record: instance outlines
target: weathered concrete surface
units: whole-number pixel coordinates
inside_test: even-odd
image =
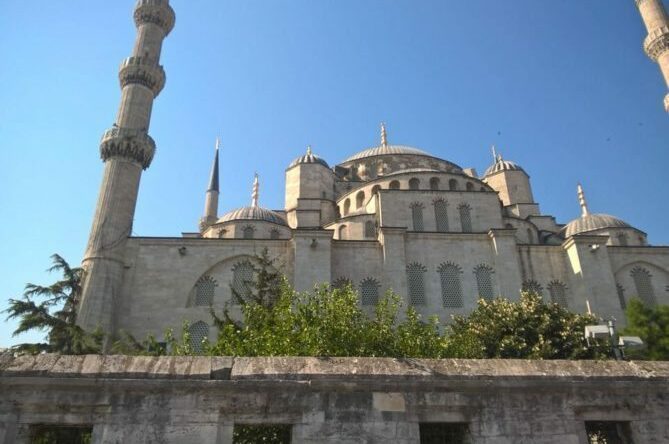
[[[669,443],[669,362],[524,361],[520,360],[435,360],[363,358],[308,358],[286,357],[264,358],[190,357],[70,356],[41,355],[0,359],[0,443],[26,442],[31,424],[93,425],[95,443],[231,443],[234,423],[280,423],[292,425],[293,443],[419,443],[419,424],[423,422],[467,422],[473,443],[497,443],[586,444],[584,421],[597,420],[623,421],[629,423],[635,444]]]

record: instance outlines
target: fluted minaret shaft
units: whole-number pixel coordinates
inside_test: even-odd
[[[155,151],[155,143],[148,133],[153,102],[165,85],[165,73],[159,64],[162,42],[174,26],[175,16],[168,0],[138,0],[134,12],[134,19],[137,29],[135,45],[131,56],[122,61],[119,72],[121,91],[121,100],[115,124],[103,134],[100,151],[104,166],[103,177],[89,240],[82,265],[86,271],[82,288],[82,297],[78,320],[81,326],[90,330],[100,326],[106,333],[114,334],[115,320],[115,308],[122,283],[124,266],[123,259],[125,243],[131,232],[140,180],[142,170],[149,167]]]
[[[669,19],[665,9],[661,0],[635,0],[647,30],[648,34],[644,42],[644,49],[649,58],[658,63],[668,86],[669,86]],[[669,93],[664,100],[665,109],[669,113]]]

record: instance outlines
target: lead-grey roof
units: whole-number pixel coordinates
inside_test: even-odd
[[[500,159],[493,164],[485,171],[484,176],[488,176],[501,171],[520,171],[525,172],[523,168],[514,162],[507,160]]]
[[[311,153],[306,154],[301,156],[297,158],[291,162],[288,168],[291,168],[297,165],[302,164],[311,164],[315,163],[320,164],[328,168],[330,168],[326,161],[318,156]]]
[[[419,155],[433,157],[431,154],[417,148],[401,145],[382,145],[366,149],[351,156],[341,163],[344,163],[369,157],[384,155]]]
[[[618,218],[607,214],[587,214],[589,215],[582,216],[570,222],[563,228],[562,232],[565,237],[569,237],[578,234],[586,233],[602,229],[611,228],[633,228],[629,224]]]
[[[263,221],[285,226],[287,226],[286,220],[276,212],[260,207],[256,207],[250,206],[236,209],[227,213],[218,219],[217,223],[221,223],[233,221],[246,220]]]

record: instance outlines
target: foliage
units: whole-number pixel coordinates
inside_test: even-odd
[[[92,441],[92,427],[67,427],[59,426],[39,425],[31,427],[31,433],[30,440],[31,444],[90,444]]]
[[[480,298],[477,308],[467,316],[455,316],[447,340],[447,356],[467,358],[508,358],[531,359],[583,359],[602,358],[606,356],[607,346],[588,348],[583,336],[584,326],[598,322],[592,315],[575,314],[555,303],[545,303],[540,296],[524,291],[519,302],[514,302],[500,298],[489,301]]]
[[[291,442],[291,431],[289,425],[281,425],[261,424],[255,425],[235,424],[233,432],[233,444],[259,444],[263,443],[272,444],[282,444]]]
[[[641,359],[658,360],[669,360],[669,306],[663,305],[652,307],[644,305],[642,301],[638,299],[632,299],[628,304],[626,310],[627,326],[621,334],[639,336],[644,341],[645,349],[639,352],[625,352],[628,356]]]
[[[96,353],[100,351],[104,334],[99,331],[91,333],[85,331],[76,324],[77,309],[81,294],[81,283],[83,271],[80,267],[73,268],[60,256],[56,254],[51,256],[53,264],[47,271],[52,272],[56,271],[62,273],[62,279],[48,286],[43,286],[27,283],[22,299],[9,299],[9,308],[3,312],[8,313],[7,319],[19,319],[19,325],[13,333],[13,337],[30,330],[38,330],[47,331],[46,342],[34,344],[21,344],[14,347],[16,351],[34,353],[43,352],[70,354],[77,354]]]

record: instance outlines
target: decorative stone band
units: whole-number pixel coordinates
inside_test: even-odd
[[[160,93],[165,84],[166,75],[163,68],[152,60],[145,57],[128,57],[121,63],[119,73],[119,81],[122,88],[129,84],[140,84],[152,90],[155,98]]]
[[[152,23],[162,28],[166,37],[173,28],[175,23],[175,14],[173,10],[170,6],[167,0],[138,0],[134,13],[134,20],[137,27],[145,23]]]
[[[104,162],[111,158],[118,157],[124,158],[139,163],[143,169],[147,169],[150,165],[154,155],[156,147],[153,139],[143,130],[120,128],[113,128],[108,130],[103,134],[100,147],[101,157]]]
[[[661,26],[651,31],[644,41],[644,49],[649,58],[656,62],[662,53],[669,50],[669,27],[665,26]]]

